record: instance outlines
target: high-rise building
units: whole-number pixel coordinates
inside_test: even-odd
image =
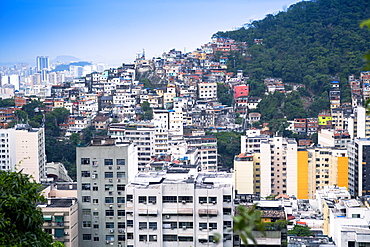
[[[349,161],[348,170],[349,170],[348,174],[349,178],[348,177],[349,183],[349,191],[352,196],[357,196],[370,195],[370,179],[366,178],[369,176],[370,168],[370,142],[369,138],[356,138],[353,143],[349,146],[348,151]]]
[[[78,226],[80,235],[79,242],[79,246],[83,247],[87,246],[96,247],[105,246],[107,242],[119,247],[118,242],[121,242],[124,247],[125,233],[116,229],[124,229],[126,223],[125,210],[126,195],[125,190],[126,184],[134,177],[138,170],[137,161],[137,150],[135,144],[125,143],[115,144],[114,139],[106,139],[98,140],[94,139],[91,145],[86,147],[78,147],[76,156],[77,160],[77,186],[79,206],[79,224]]]
[[[178,246],[182,247],[189,246],[232,246],[232,235],[233,213],[234,209],[233,198],[232,174],[216,172],[212,173],[197,173],[195,168],[188,171],[180,167],[177,171],[171,170],[164,172],[147,172],[139,173],[133,182],[128,185],[126,191],[127,200],[126,205],[126,247],[151,246],[155,247]],[[215,233],[221,234],[221,239],[217,244],[213,238]],[[111,237],[106,243],[115,245],[117,241]],[[118,228],[117,231],[125,231]]]
[[[47,56],[39,56],[36,58],[37,70],[39,72],[45,69],[48,70],[49,70],[50,66],[49,61],[49,57]]]
[[[14,128],[8,129],[0,129],[0,136],[1,144],[0,148],[2,155],[0,155],[0,170],[22,171],[23,173],[31,175],[36,182],[40,182],[42,178],[46,177],[46,170],[45,166],[46,162],[45,155],[45,145],[44,130],[43,128],[35,129],[27,125],[18,125]]]

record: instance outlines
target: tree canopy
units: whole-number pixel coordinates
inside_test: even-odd
[[[41,188],[36,182],[32,182],[29,176],[20,172],[0,171],[0,246],[51,246],[53,241],[51,235],[43,231],[41,228],[44,222],[41,210],[35,205],[46,200],[40,193]]]

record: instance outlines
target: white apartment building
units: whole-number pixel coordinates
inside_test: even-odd
[[[132,180],[137,172],[138,168],[137,163],[137,150],[134,144],[122,143],[115,144],[113,139],[105,140],[94,140],[91,146],[77,148],[77,172],[78,182],[77,186],[79,206],[79,222],[78,227],[80,235],[79,242],[80,247],[90,246],[95,247],[105,246],[107,243],[111,246],[125,246],[125,233],[116,229],[125,229],[125,204],[126,200],[125,195],[125,190],[126,184]]]
[[[155,172],[140,173],[136,176],[135,180],[127,186],[126,191],[127,202],[126,207],[126,246],[131,247],[150,246],[154,247],[179,246],[233,246],[231,229],[233,222],[232,214],[233,210],[233,189],[232,174],[222,173],[196,173],[195,168],[189,171],[181,170],[178,171],[154,173]],[[215,233],[220,234],[222,238],[220,242],[216,243],[212,240]]]
[[[0,136],[1,143],[0,152],[1,152],[0,159],[0,170],[22,171],[24,173],[32,176],[36,182],[40,182],[41,179],[46,177],[46,170],[45,166],[46,162],[45,153],[45,146],[44,129],[42,128],[34,129],[27,125],[18,125],[14,128],[10,129],[0,129]]]
[[[198,98],[201,99],[208,100],[212,100],[217,99],[217,83],[208,83],[202,82],[204,83],[198,83]]]
[[[278,194],[297,195],[297,181],[298,177],[297,170],[297,144],[295,140],[281,137],[274,137],[261,142],[260,151],[260,182],[261,188],[260,196],[268,196],[272,194]]]

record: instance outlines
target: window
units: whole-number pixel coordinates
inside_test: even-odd
[[[98,191],[98,187],[96,186],[94,186],[93,189],[93,191]]]
[[[118,210],[117,212],[117,216],[125,216],[125,210]]]
[[[93,227],[95,229],[99,229],[99,225],[98,224],[94,224]]]
[[[166,229],[176,229],[177,227],[177,222],[163,222],[163,228]]]
[[[125,197],[117,197],[117,203],[125,203]]]
[[[178,239],[180,242],[192,242],[193,241],[193,237],[183,236],[179,236]]]
[[[154,204],[156,203],[156,196],[148,196],[148,202]]]
[[[139,235],[139,241],[147,241],[147,235]]]
[[[111,184],[105,184],[105,191],[113,191],[113,185]]]
[[[114,228],[114,222],[106,222],[106,228],[111,229],[109,228]]]
[[[93,216],[99,216],[99,212],[93,212]]]
[[[104,159],[104,165],[113,165],[113,159]]]
[[[177,242],[177,235],[163,235],[163,241],[168,242]]]
[[[117,191],[125,191],[125,185],[121,184],[118,184],[117,187]]]
[[[157,222],[149,222],[149,229],[156,230],[157,228]]]
[[[91,197],[89,196],[82,196],[82,202],[91,202]]]
[[[139,229],[147,229],[147,222],[139,222]]]
[[[199,223],[199,225],[200,231],[202,229],[206,229],[207,227],[207,223]]]
[[[116,160],[117,164],[118,165],[125,165],[125,159],[118,159]]]
[[[199,203],[202,203],[200,204],[205,203],[207,202],[207,197],[199,197]]]
[[[149,235],[149,241],[154,242],[158,241],[157,240],[157,235]]]
[[[232,211],[231,208],[223,208],[223,214],[227,215],[231,215]]]
[[[147,197],[145,196],[140,196],[138,197],[139,203],[146,203],[147,201]]]
[[[80,189],[85,190],[90,190],[90,183],[83,183],[82,186],[82,188]]]
[[[193,203],[193,196],[179,196],[178,198],[178,202],[181,203],[181,202],[188,203]]]
[[[93,199],[93,204],[98,204],[98,202],[99,204],[98,199]]]
[[[82,209],[82,215],[85,216],[91,216],[91,209]]]
[[[90,171],[81,171],[81,177],[90,177]]]
[[[84,228],[91,228],[91,221],[83,221],[82,226]]]
[[[177,196],[163,196],[163,203],[177,203]]]
[[[209,204],[210,203],[216,204],[217,202],[217,197],[209,197],[208,200]]]
[[[180,230],[182,228],[191,228],[192,230],[193,226],[193,222],[179,222],[179,226]]]
[[[223,223],[225,227],[230,228],[231,228],[232,224],[232,222],[230,221],[224,221]]]
[[[114,240],[114,235],[106,235],[106,241],[108,241],[113,242]]]
[[[114,216],[114,210],[105,210],[105,216]]]
[[[126,195],[127,202],[128,201],[133,201],[133,195]]]
[[[105,172],[105,178],[113,178],[113,172]]]
[[[87,241],[91,241],[91,234],[83,234],[83,240]],[[55,229],[55,233],[58,231],[56,230],[61,230],[63,236],[64,234],[64,229]],[[57,237],[56,235],[55,237]]]
[[[362,216],[359,214],[352,214],[352,218],[360,218]]]
[[[118,235],[118,241],[125,241],[125,235]]]
[[[223,198],[223,202],[231,202],[231,195],[224,195]]]
[[[125,172],[117,172],[117,178],[125,178]]]
[[[81,164],[84,165],[89,165],[90,163],[90,158],[81,158]],[[91,241],[91,238],[90,239]]]
[[[99,241],[99,237],[94,237],[94,241]]]
[[[217,223],[209,223],[209,228],[216,229],[217,229]]]
[[[114,198],[112,197],[105,197],[105,203],[114,203]]]
[[[127,227],[133,227],[133,220],[127,220],[127,225],[126,223]]]

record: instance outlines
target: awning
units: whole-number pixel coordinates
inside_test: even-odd
[[[216,209],[199,209],[198,212],[199,214],[203,214],[216,215],[218,214],[218,210]]]
[[[191,208],[178,208],[178,214],[193,214],[193,209]]]
[[[52,216],[50,215],[43,215],[44,221],[51,221],[52,220]]]
[[[54,216],[64,216],[64,213],[54,213]]]
[[[55,216],[55,222],[63,222],[64,220],[64,216]]]
[[[208,235],[206,234],[199,234],[198,236],[198,240],[208,240]]]
[[[189,233],[178,233],[178,237],[193,237],[193,234]]]
[[[165,208],[162,210],[162,214],[177,214],[177,208]]]
[[[157,215],[157,209],[148,209],[148,214],[151,215]]]
[[[146,209],[139,209],[137,210],[139,215],[147,215],[148,210]]]

